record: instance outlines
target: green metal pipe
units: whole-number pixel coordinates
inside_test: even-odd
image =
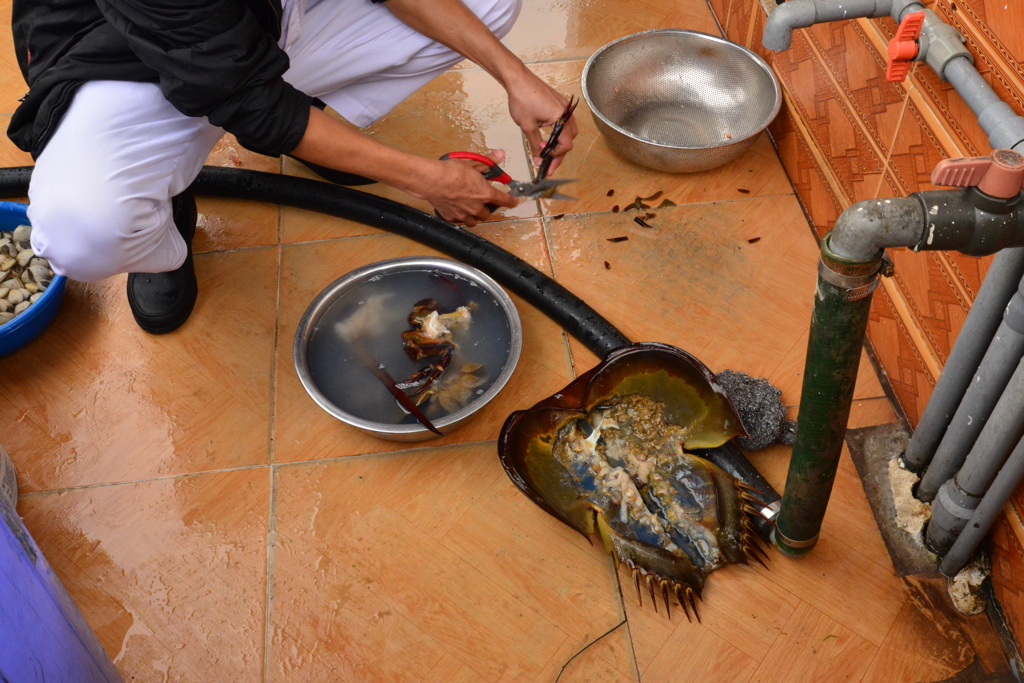
[[[824,237],[807,353],[797,432],[775,534],[776,545],[785,553],[796,556],[808,553],[816,543],[836,474],[852,402],[859,364],[868,321],[872,294],[877,284],[883,261],[881,257],[868,261],[850,261],[839,258],[828,249],[831,233]]]

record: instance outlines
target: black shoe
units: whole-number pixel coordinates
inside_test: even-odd
[[[187,191],[171,199],[174,224],[187,244],[188,252],[184,263],[177,270],[161,273],[130,273],[127,282],[127,295],[129,304],[137,324],[145,331],[152,334],[165,334],[177,329],[188,319],[195,305],[198,290],[193,261],[191,243],[195,233],[197,218],[197,209],[194,197]]]
[[[378,181],[355,174],[339,171],[303,160],[293,156],[289,155],[292,158],[301,163],[325,180],[338,185],[345,186],[359,186],[373,184]]]

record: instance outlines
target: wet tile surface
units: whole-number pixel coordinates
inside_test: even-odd
[[[770,568],[731,565],[710,575],[698,623],[639,603],[626,574],[615,571],[605,552],[536,507],[512,485],[499,464],[494,441],[504,417],[560,389],[597,358],[529,305],[514,297],[524,324],[524,349],[518,370],[504,392],[471,423],[443,440],[406,444],[374,440],[332,419],[307,396],[293,371],[292,338],[304,309],[321,288],[355,267],[383,259],[436,252],[359,224],[271,205],[202,198],[196,246],[201,298],[192,320],[176,334],[152,338],[136,329],[124,300],[124,278],[71,288],[58,320],[37,342],[0,362],[0,438],[18,467],[23,495],[18,510],[127,681],[421,681],[425,683],[702,681],[930,680],[956,673],[963,661],[936,651],[903,584],[895,577],[852,464],[843,456],[819,547],[801,562],[771,552]],[[646,171],[615,155],[580,105],[581,136],[560,175],[580,179],[571,189],[579,202],[523,205],[475,231],[550,273],[635,339],[668,342],[689,350],[715,370],[731,368],[772,379],[789,406],[798,403],[818,248],[767,135],[734,164],[703,174],[679,176]],[[505,42],[564,93],[576,92],[584,59],[599,46],[626,33],[666,26],[718,33],[704,0],[677,3],[526,0],[520,22]],[[367,132],[377,139],[422,156],[504,147],[513,178],[529,177],[528,158],[501,91],[482,71],[466,63],[422,90]],[[872,151],[841,125],[845,105],[830,94],[828,75],[797,59],[784,77],[802,89],[818,135],[837,149],[838,173],[852,194],[878,192],[880,173],[869,163]],[[889,423],[896,416],[865,357],[850,425]],[[245,151],[229,136],[216,147],[209,165],[311,176],[292,159],[268,159]],[[863,63],[843,60],[838,44],[861,36],[846,30],[818,40],[846,81],[864,91],[863,114],[876,90]],[[611,208],[660,191],[680,207],[657,211],[647,230]],[[714,0],[731,34],[742,40],[759,31],[758,15],[736,0]],[[777,446],[750,457],[775,487],[784,487],[789,450]],[[0,99],[15,100],[25,89],[12,60],[0,73]],[[907,138],[892,165],[911,178],[922,140]],[[0,149],[2,165],[31,164],[29,157],[6,142]],[[392,189],[370,185],[363,190],[429,209]],[[892,101],[870,111],[892,125]],[[798,139],[783,138],[783,155],[800,153]],[[911,657],[893,643],[906,639],[923,652]],[[805,177],[797,185],[824,186],[820,176]],[[1,35],[0,52],[10,57],[9,35]],[[904,345],[893,318],[890,342]]]
[[[812,306],[818,248],[809,231],[792,228],[807,224],[793,195],[681,206],[659,211],[648,230],[631,221],[636,212],[595,214],[547,221],[556,278],[573,291],[586,292],[588,301],[634,341],[659,341],[679,346],[700,358],[715,371],[735,368],[756,376],[768,377],[782,389],[785,403],[798,404],[806,341]],[[578,370],[592,367],[598,359],[574,339],[571,344]],[[864,365],[863,391],[874,396],[882,395],[869,363]]]
[[[274,339],[278,254],[272,249],[199,255],[195,260],[201,295],[190,321],[173,334],[155,337],[138,329],[125,300],[125,276],[90,284],[71,283],[57,320],[38,340],[0,362],[5,381],[0,388],[0,423],[5,447],[13,455],[23,492],[147,478],[267,463],[272,382],[270,372]]]
[[[256,681],[262,673],[269,482],[268,467],[133,484],[93,488],[52,495],[22,497],[18,509],[31,533],[126,680],[200,683],[211,680]]]
[[[524,0],[522,10],[516,25],[503,42],[521,58],[528,62],[577,58],[587,58],[600,47],[611,41],[633,33],[656,28],[679,28],[719,35],[713,16],[704,2],[686,2],[666,3],[655,0],[641,0],[637,2],[582,0],[557,0],[550,2],[543,0]]]

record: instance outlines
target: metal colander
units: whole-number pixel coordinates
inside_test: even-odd
[[[734,159],[747,150],[777,114],[781,105],[781,90],[772,69],[754,52],[724,39],[697,32],[677,29],[658,29],[630,35],[604,46],[590,58],[583,72],[583,94],[598,128],[616,151],[634,162],[658,170],[673,172],[695,172],[713,169]]]

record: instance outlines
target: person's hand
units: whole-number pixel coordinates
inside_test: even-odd
[[[560,94],[525,67],[520,75],[506,84],[509,100],[510,115],[524,133],[529,143],[534,164],[539,166],[541,162],[540,153],[545,143],[540,129],[551,126],[561,117],[569,103],[568,99]],[[549,171],[553,172],[561,163],[564,157],[573,147],[573,140],[578,133],[576,120],[574,115],[566,122],[552,155],[552,161]]]
[[[494,186],[481,175],[488,170],[484,164],[469,160],[452,159],[433,162],[435,166],[420,187],[408,190],[414,196],[428,201],[446,221],[466,224],[471,227],[488,218],[492,212],[486,205],[512,208],[518,204],[518,199]],[[499,164],[504,158],[504,151],[498,149],[487,156]]]

